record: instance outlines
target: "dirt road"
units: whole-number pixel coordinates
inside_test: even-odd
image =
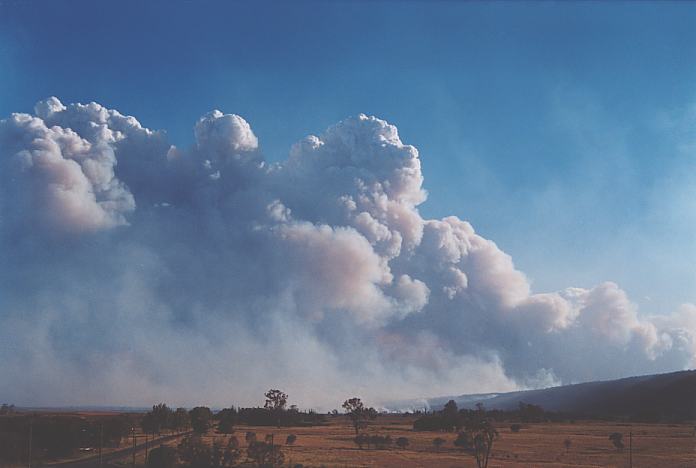
[[[145,450],[146,442],[135,445],[135,450],[132,446],[102,455],[102,467],[107,467],[116,466],[111,463],[132,456],[134,449],[136,453]],[[99,454],[82,459],[45,465],[43,466],[55,468],[98,468],[100,465]],[[158,438],[147,442],[148,448],[153,448],[159,446],[159,444],[190,434],[190,432],[175,434]]]

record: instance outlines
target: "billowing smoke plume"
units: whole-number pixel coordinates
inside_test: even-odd
[[[359,395],[371,401],[482,391],[495,391],[690,367],[696,354],[696,306],[687,305],[671,315],[643,318],[616,283],[533,295],[527,278],[493,242],[478,235],[470,224],[453,216],[440,220],[423,219],[417,208],[426,198],[417,149],[402,142],[395,127],[382,120],[362,115],[344,120],[318,136],[308,136],[293,146],[286,161],[267,164],[251,127],[242,117],[213,111],[194,124],[196,143],[188,149],[170,146],[164,133],[143,128],[136,119],[92,103],[66,106],[54,97],[36,105],[35,115],[14,114],[0,123],[0,398],[20,404],[145,404],[161,400],[176,404],[256,404],[268,387],[282,388],[300,405],[332,409],[348,396]]]

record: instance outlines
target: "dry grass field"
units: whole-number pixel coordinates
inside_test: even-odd
[[[504,467],[629,467],[629,431],[632,435],[633,468],[677,468],[696,467],[696,438],[693,424],[627,424],[592,421],[579,421],[575,423],[540,423],[524,424],[519,432],[511,432],[509,423],[497,423],[499,436],[495,442],[489,468]],[[280,444],[285,457],[285,466],[323,467],[330,468],[381,467],[391,468],[440,467],[448,468],[476,466],[474,458],[452,445],[457,434],[436,432],[416,432],[412,430],[413,416],[390,415],[379,417],[371,423],[366,432],[370,434],[390,435],[394,442],[399,436],[409,439],[409,448],[401,449],[392,444],[388,449],[359,448],[353,443],[354,432],[346,416],[328,417],[326,426],[283,428],[248,426],[236,426],[234,434],[241,444],[241,452],[246,455],[245,435],[247,431],[255,432],[259,441],[269,434],[274,434],[276,444]],[[625,449],[618,451],[609,440],[609,434],[619,432],[624,435]],[[211,445],[215,439],[224,443],[230,437],[211,430],[203,438]],[[111,467],[130,467],[133,459],[130,455],[107,465]],[[136,456],[136,466],[145,467],[145,453],[142,449]],[[297,436],[296,442],[291,447],[284,444],[289,433]],[[446,441],[440,449],[436,449],[432,442],[438,436]],[[90,454],[84,453],[70,457],[73,461]],[[181,439],[165,442],[170,446],[176,446]],[[567,438],[572,442],[567,452],[564,442]],[[130,440],[123,440],[122,447],[130,445]],[[114,450],[105,448],[105,454]]]
[[[557,423],[527,424],[517,433],[510,432],[509,425],[499,425],[500,436],[495,443],[488,467],[629,467],[628,437],[629,431],[633,433],[633,466],[637,468],[676,468],[696,466],[696,439],[693,425],[625,424],[594,422],[578,422],[573,424]],[[399,416],[381,416],[369,428],[368,433],[408,438],[410,443],[408,449],[399,449],[394,446],[387,449],[359,449],[353,442],[354,432],[344,417],[329,418],[329,425],[319,427],[279,429],[266,427],[239,426],[234,433],[245,448],[244,438],[246,431],[255,431],[260,441],[268,434],[275,433],[275,441],[283,443],[289,433],[298,436],[294,446],[283,446],[286,467],[301,464],[305,467],[380,467],[395,468],[424,467],[476,467],[474,458],[454,447],[455,433],[412,432],[412,418]],[[608,438],[612,432],[622,432],[627,446],[623,451],[617,451]],[[431,443],[435,437],[443,437],[447,442],[437,452]],[[204,437],[210,442],[229,437],[211,432]],[[564,439],[570,439],[572,443],[566,454]],[[142,453],[137,460],[144,461]]]

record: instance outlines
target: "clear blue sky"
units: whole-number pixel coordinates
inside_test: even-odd
[[[167,130],[172,141],[183,146],[193,141],[192,125],[200,115],[215,108],[240,114],[251,123],[269,160],[284,159],[291,144],[306,134],[317,133],[341,119],[361,112],[382,117],[398,126],[403,140],[420,148],[429,200],[421,207],[427,217],[454,214],[470,221],[483,235],[496,241],[532,279],[535,291],[593,285],[605,280],[617,281],[646,312],[662,312],[696,298],[696,28],[696,3],[549,2],[529,3],[327,1],[301,2],[50,2],[0,1],[0,115],[31,110],[35,102],[53,94],[65,102],[95,101],[136,117],[147,127]]]

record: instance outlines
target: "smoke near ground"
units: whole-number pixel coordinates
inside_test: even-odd
[[[676,311],[652,317],[641,315],[619,286],[608,281],[590,289],[575,288],[534,294],[526,277],[494,242],[478,235],[469,223],[455,217],[424,219],[417,208],[427,197],[417,149],[401,141],[396,127],[378,118],[359,115],[297,142],[282,163],[266,163],[252,128],[241,116],[213,111],[194,123],[195,146],[174,148],[163,132],[143,128],[136,119],[93,103],[64,105],[54,97],[37,104],[34,115],[14,114],[0,122],[0,398],[20,405],[119,404],[141,405],[163,400],[172,404],[257,405],[268,388],[283,388],[299,406],[330,409],[354,394],[373,402],[447,394],[500,391],[692,367],[696,350],[696,306],[688,304]]]

